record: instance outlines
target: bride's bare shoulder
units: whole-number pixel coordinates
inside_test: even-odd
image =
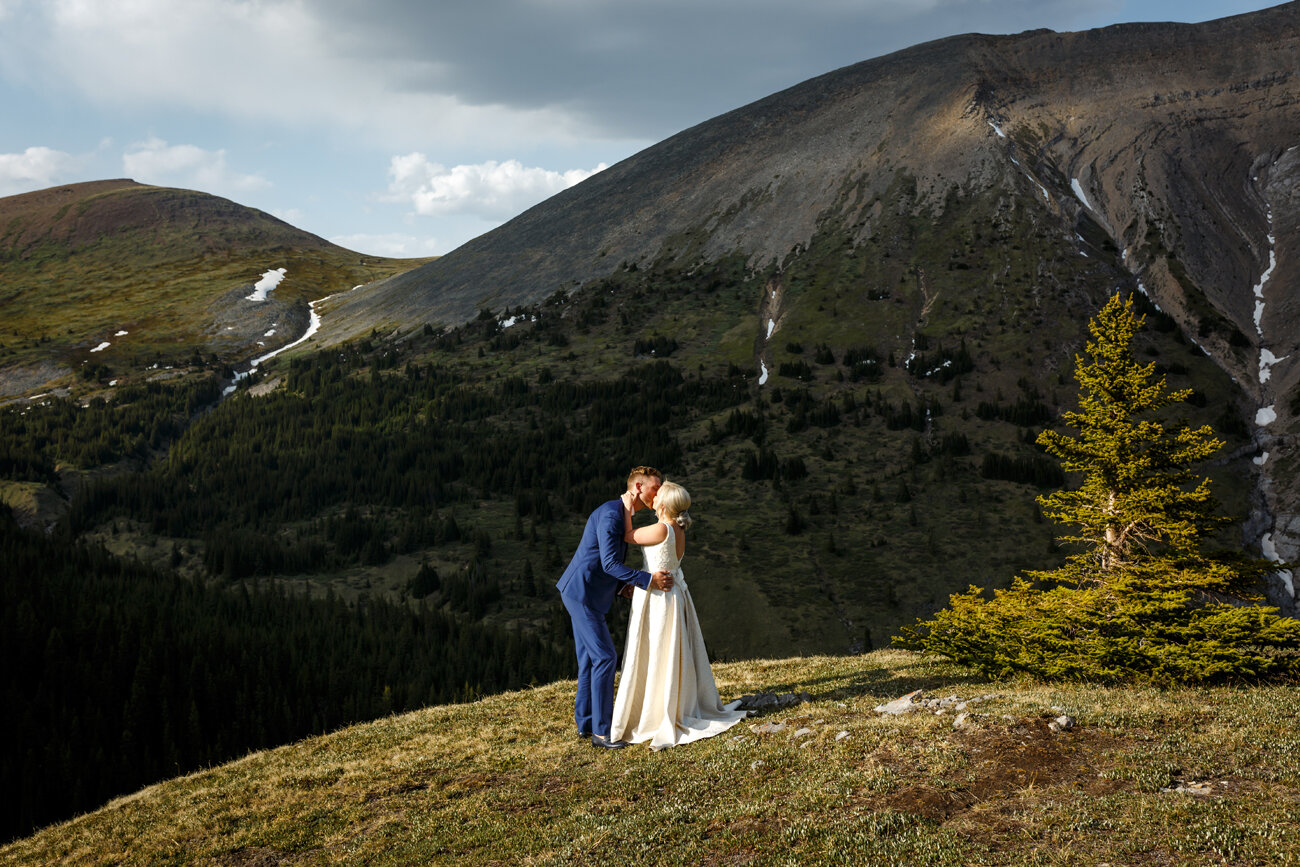
[[[636,529],[633,533],[633,540],[636,544],[643,545],[652,545],[661,542],[666,538],[668,533],[666,525],[660,522]]]

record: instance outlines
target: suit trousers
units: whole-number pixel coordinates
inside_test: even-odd
[[[591,733],[606,738],[610,736],[614,695],[614,684],[617,661],[617,651],[608,626],[605,612],[599,612],[576,600],[562,594],[563,601],[572,621],[578,666],[578,681],[575,705],[575,722],[580,733]]]

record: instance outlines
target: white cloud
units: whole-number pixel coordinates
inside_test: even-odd
[[[234,172],[227,166],[225,149],[211,151],[192,145],[170,145],[161,139],[153,138],[134,145],[123,155],[123,168],[126,175],[142,183],[187,187],[214,194],[238,194],[269,187],[269,182],[260,176]]]
[[[333,244],[371,256],[391,258],[419,258],[443,254],[454,244],[438,238],[422,237],[399,233],[387,234],[353,234],[332,237],[328,239]]]
[[[596,140],[647,143],[823,72],[925,40],[962,32],[1013,32],[1032,27],[1066,28],[1106,23],[1120,10],[1132,18],[1169,19],[1172,0],[917,0],[908,4],[889,0],[659,0],[644,4],[608,0],[503,0],[439,3],[387,0],[0,0],[0,76],[46,94],[72,91],[102,110],[181,111],[365,138],[383,151],[478,147],[487,152],[518,151],[519,141],[552,147]],[[1237,13],[1273,0],[1217,0],[1189,5]]]
[[[472,165],[459,165],[449,169],[428,159],[422,152],[392,157],[389,170],[390,182],[385,200],[410,202],[418,214],[428,216],[471,215],[487,220],[505,220],[606,168],[603,162],[593,170],[571,170],[562,173],[541,168],[527,168],[517,160],[499,162],[492,160]]]
[[[361,135],[387,150],[424,146],[432,139],[455,145],[499,145],[526,137],[566,143],[581,139],[590,132],[552,101],[508,108],[504,100],[465,99],[446,87],[422,85],[441,67],[441,59],[430,53],[387,54],[382,44],[359,42],[321,0],[117,0],[113,3],[84,0],[10,0],[17,10],[0,30],[0,75],[46,93],[69,90],[108,110],[171,109],[294,128],[306,125],[341,135]],[[401,35],[404,27],[400,15],[386,29]]]
[[[59,184],[78,164],[78,160],[70,154],[46,147],[29,147],[21,153],[0,154],[0,197],[31,191]]]
[[[294,208],[273,209],[269,210],[272,215],[278,219],[295,226],[300,226],[306,222],[307,218],[306,212],[299,208]]]

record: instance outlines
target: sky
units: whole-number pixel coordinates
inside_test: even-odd
[[[682,130],[828,71],[937,38],[971,32],[1002,34],[1040,28],[1069,31],[1136,21],[1205,21],[1276,5],[1246,0],[772,0],[0,0],[0,197],[81,181],[128,177],[143,183],[201,190],[266,212],[363,255],[398,257],[441,255],[565,188]]]

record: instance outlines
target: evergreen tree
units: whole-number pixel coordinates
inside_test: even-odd
[[[1228,520],[1217,514],[1208,479],[1197,479],[1197,467],[1223,445],[1208,426],[1194,428],[1169,416],[1168,407],[1188,399],[1191,390],[1171,391],[1152,365],[1137,365],[1130,346],[1144,319],[1134,314],[1132,300],[1114,296],[1090,324],[1089,359],[1076,358],[1076,377],[1080,386],[1080,412],[1067,412],[1063,419],[1080,433],[1075,437],[1048,430],[1037,438],[1041,447],[1060,460],[1065,471],[1082,475],[1082,485],[1038,498],[1046,517],[1078,528],[1061,540],[1077,548],[1059,570],[1030,572],[986,601],[979,587],[951,597],[950,607],[902,632],[902,646],[938,652],[996,675],[1019,671],[1052,678],[1102,680],[1143,679],[1166,683],[1193,683],[1300,674],[1300,622],[1279,616],[1274,608],[1233,603],[1259,598],[1260,577],[1275,564],[1208,549],[1208,535]]]
[[[436,569],[426,562],[422,562],[419,571],[409,584],[410,593],[417,599],[424,599],[441,588],[441,579]]]
[[[1205,535],[1229,520],[1215,514],[1216,505],[1206,477],[1193,484],[1196,468],[1224,445],[1208,425],[1193,429],[1184,421],[1161,416],[1167,406],[1188,400],[1192,389],[1169,390],[1163,377],[1156,379],[1154,361],[1142,367],[1132,358],[1131,343],[1144,320],[1133,313],[1132,300],[1122,301],[1117,293],[1090,324],[1092,339],[1086,347],[1092,361],[1077,360],[1075,376],[1080,386],[1080,412],[1064,412],[1064,421],[1079,431],[1078,438],[1047,429],[1036,440],[1050,454],[1058,458],[1067,473],[1082,473],[1083,484],[1076,490],[1060,490],[1038,499],[1045,517],[1080,528],[1060,541],[1083,546],[1064,568],[1045,576],[1077,585],[1107,587],[1133,566],[1195,562],[1207,566],[1200,552]],[[1234,577],[1247,578],[1245,571],[1217,573],[1215,586],[1224,590],[1242,589],[1229,584]]]

